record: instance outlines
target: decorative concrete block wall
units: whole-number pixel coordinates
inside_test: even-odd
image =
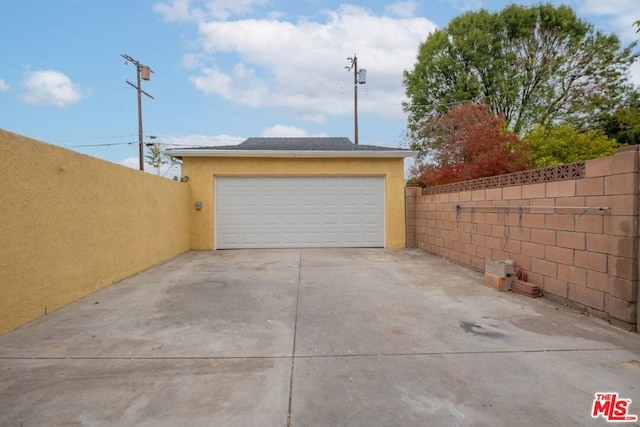
[[[487,258],[503,260],[511,259],[528,273],[528,280],[539,285],[545,297],[586,311],[628,330],[636,330],[638,305],[638,153],[636,146],[609,157],[578,163],[424,189],[407,188],[407,243],[481,271]]]

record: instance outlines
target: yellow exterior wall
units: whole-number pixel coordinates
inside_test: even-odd
[[[214,175],[277,175],[281,176],[292,175],[356,175],[385,176],[386,190],[386,247],[391,248],[405,248],[404,162],[402,158],[272,158],[268,157],[256,158],[245,157],[235,158],[205,157],[184,157],[183,162],[183,175],[188,176],[192,191],[192,206],[198,201],[202,202],[202,209],[198,211],[192,210],[192,230],[191,241],[192,249],[214,250]]]
[[[190,192],[189,185],[158,177],[0,130],[0,159],[4,160],[0,172],[0,334],[6,332],[117,281],[190,249]]]

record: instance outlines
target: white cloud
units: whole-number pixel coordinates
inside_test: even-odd
[[[163,149],[169,148],[192,147],[220,146],[227,145],[235,145],[240,143],[246,139],[246,137],[226,135],[223,134],[214,136],[208,135],[197,135],[175,136],[157,136],[155,142],[159,143]]]
[[[320,123],[325,121],[327,116],[351,114],[353,106],[353,76],[345,71],[346,58],[356,52],[359,59],[359,68],[368,68],[368,85],[358,87],[362,97],[358,109],[363,113],[371,113],[391,117],[404,117],[401,108],[404,92],[402,85],[402,73],[413,66],[419,44],[436,28],[435,24],[425,18],[377,15],[362,7],[343,5],[335,10],[326,10],[316,19],[306,18],[294,23],[272,19],[251,19],[226,21],[214,20],[200,22],[198,26],[200,50],[189,55],[196,55],[201,60],[198,73],[190,78],[197,90],[240,104],[257,108],[282,107],[293,110],[300,117]],[[411,11],[413,1],[396,3],[395,14],[402,10],[405,15]],[[236,61],[229,66],[225,61],[231,56]],[[190,66],[199,64],[189,59]]]
[[[198,55],[191,53],[184,55],[182,61],[182,66],[186,69],[196,69],[200,67],[203,67],[203,64]]]
[[[117,162],[117,163],[124,166],[135,169],[139,169],[139,158],[137,157],[129,157]]]
[[[640,87],[640,62],[636,61],[635,63],[631,65],[630,70],[630,79],[633,84],[637,87]]]
[[[615,32],[619,34],[622,41],[626,42],[630,42],[639,38],[636,32],[637,27],[632,24],[640,18],[640,11],[637,0],[609,0],[605,1],[597,0],[584,0],[577,10],[581,13],[591,15],[596,15],[607,16],[609,24]]]
[[[232,78],[228,75],[221,71],[216,67],[203,67],[200,71],[201,74],[197,76],[192,76],[190,80],[196,88],[207,94],[216,94],[228,99],[234,96],[231,90]]]
[[[199,19],[202,13],[200,9],[191,10],[191,0],[173,0],[168,3],[159,2],[153,5],[154,11],[162,15],[165,20],[173,22],[183,22],[195,19]]]
[[[267,0],[211,0],[206,2],[206,6],[209,16],[218,19],[225,20],[232,16],[241,16],[253,12],[256,6],[264,6],[270,2]]]
[[[608,29],[598,25],[600,30],[617,33],[624,46],[625,44],[638,40],[637,28],[633,23],[640,18],[640,11],[637,0],[609,0],[605,1],[595,0],[583,0],[577,10],[581,14],[604,17],[604,21],[611,27]],[[631,82],[636,86],[640,86],[640,65],[637,61],[629,69]]]
[[[403,1],[401,0],[386,6],[387,13],[403,18],[409,18],[414,16],[418,8],[418,3],[413,0],[407,0]]]
[[[483,0],[439,0],[439,2],[444,3],[455,9],[463,12],[477,10],[483,7]]]
[[[164,164],[160,166],[158,174],[158,169],[146,163],[145,162],[144,168],[144,172],[155,175],[168,178],[172,180],[174,176],[179,178],[182,175],[181,166],[180,164]],[[138,157],[129,157],[117,162],[117,163],[123,166],[138,170],[139,168],[139,161]]]
[[[269,0],[170,0],[167,2],[159,2],[154,5],[154,11],[162,15],[165,20],[170,21],[182,22],[191,21],[200,21],[208,19],[226,20],[233,16],[242,16],[253,12],[257,6],[263,6],[269,3]]]
[[[599,0],[584,0],[583,4],[581,8],[585,13],[596,14],[602,14],[611,15],[616,14],[623,10],[628,9],[630,6],[635,5],[637,6],[637,0],[609,0],[605,1]]]
[[[313,135],[309,135],[309,132],[303,129],[291,126],[276,124],[276,125],[269,127],[263,129],[262,133],[262,137],[310,137],[308,136],[323,137],[327,135],[323,133]]]
[[[11,88],[10,87],[6,82],[1,79],[0,80],[0,92],[7,91]]]
[[[63,73],[52,70],[46,70],[42,71],[33,71],[28,73],[23,83],[24,92],[20,98],[26,103],[36,105],[62,107],[80,101],[82,97],[79,87],[71,82],[68,76]]]

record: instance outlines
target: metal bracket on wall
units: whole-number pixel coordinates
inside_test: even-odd
[[[479,209],[493,210],[498,212],[500,219],[500,213],[503,216],[501,222],[506,222],[506,217],[512,209],[518,212],[518,225],[521,229],[523,226],[523,214],[525,209],[528,209],[530,213],[536,213],[531,211],[554,210],[552,211],[567,210],[572,210],[581,212],[580,217],[584,216],[589,211],[596,211],[602,213],[608,213],[611,208],[606,206],[533,206],[521,205],[507,206],[503,205],[483,206],[462,206],[458,203],[455,207],[456,213],[456,221],[459,221],[460,214],[464,211],[471,211],[471,222],[474,223],[474,214],[478,208]]]
[[[532,210],[580,210],[585,213],[590,210],[594,210],[603,212],[607,212],[612,208],[604,206],[534,206],[522,205],[506,206],[502,205],[490,206],[462,206],[458,204],[455,208],[457,213],[458,213],[464,210],[471,210],[472,212],[478,209],[491,209],[508,211],[512,209],[517,210],[521,212],[525,209]]]
[[[573,210],[582,211],[581,216],[585,215],[589,211],[595,211],[603,213],[608,213],[611,208],[606,206],[533,206],[521,205],[507,206],[503,205],[485,206],[462,206],[458,204],[455,208],[456,210],[456,220],[463,210],[471,210],[473,219],[473,213],[478,209],[484,209],[495,210],[505,215],[509,214],[510,210],[517,210],[519,217],[519,224],[522,228],[522,218],[523,212],[526,208],[532,213],[531,211],[542,210],[551,210],[555,211],[562,210]]]

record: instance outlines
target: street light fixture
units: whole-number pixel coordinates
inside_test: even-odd
[[[356,145],[359,143],[358,128],[358,84],[366,84],[366,69],[358,69],[357,58],[355,52],[353,57],[348,57],[347,59],[351,64],[345,67],[349,71],[353,70],[354,76],[354,142]]]

